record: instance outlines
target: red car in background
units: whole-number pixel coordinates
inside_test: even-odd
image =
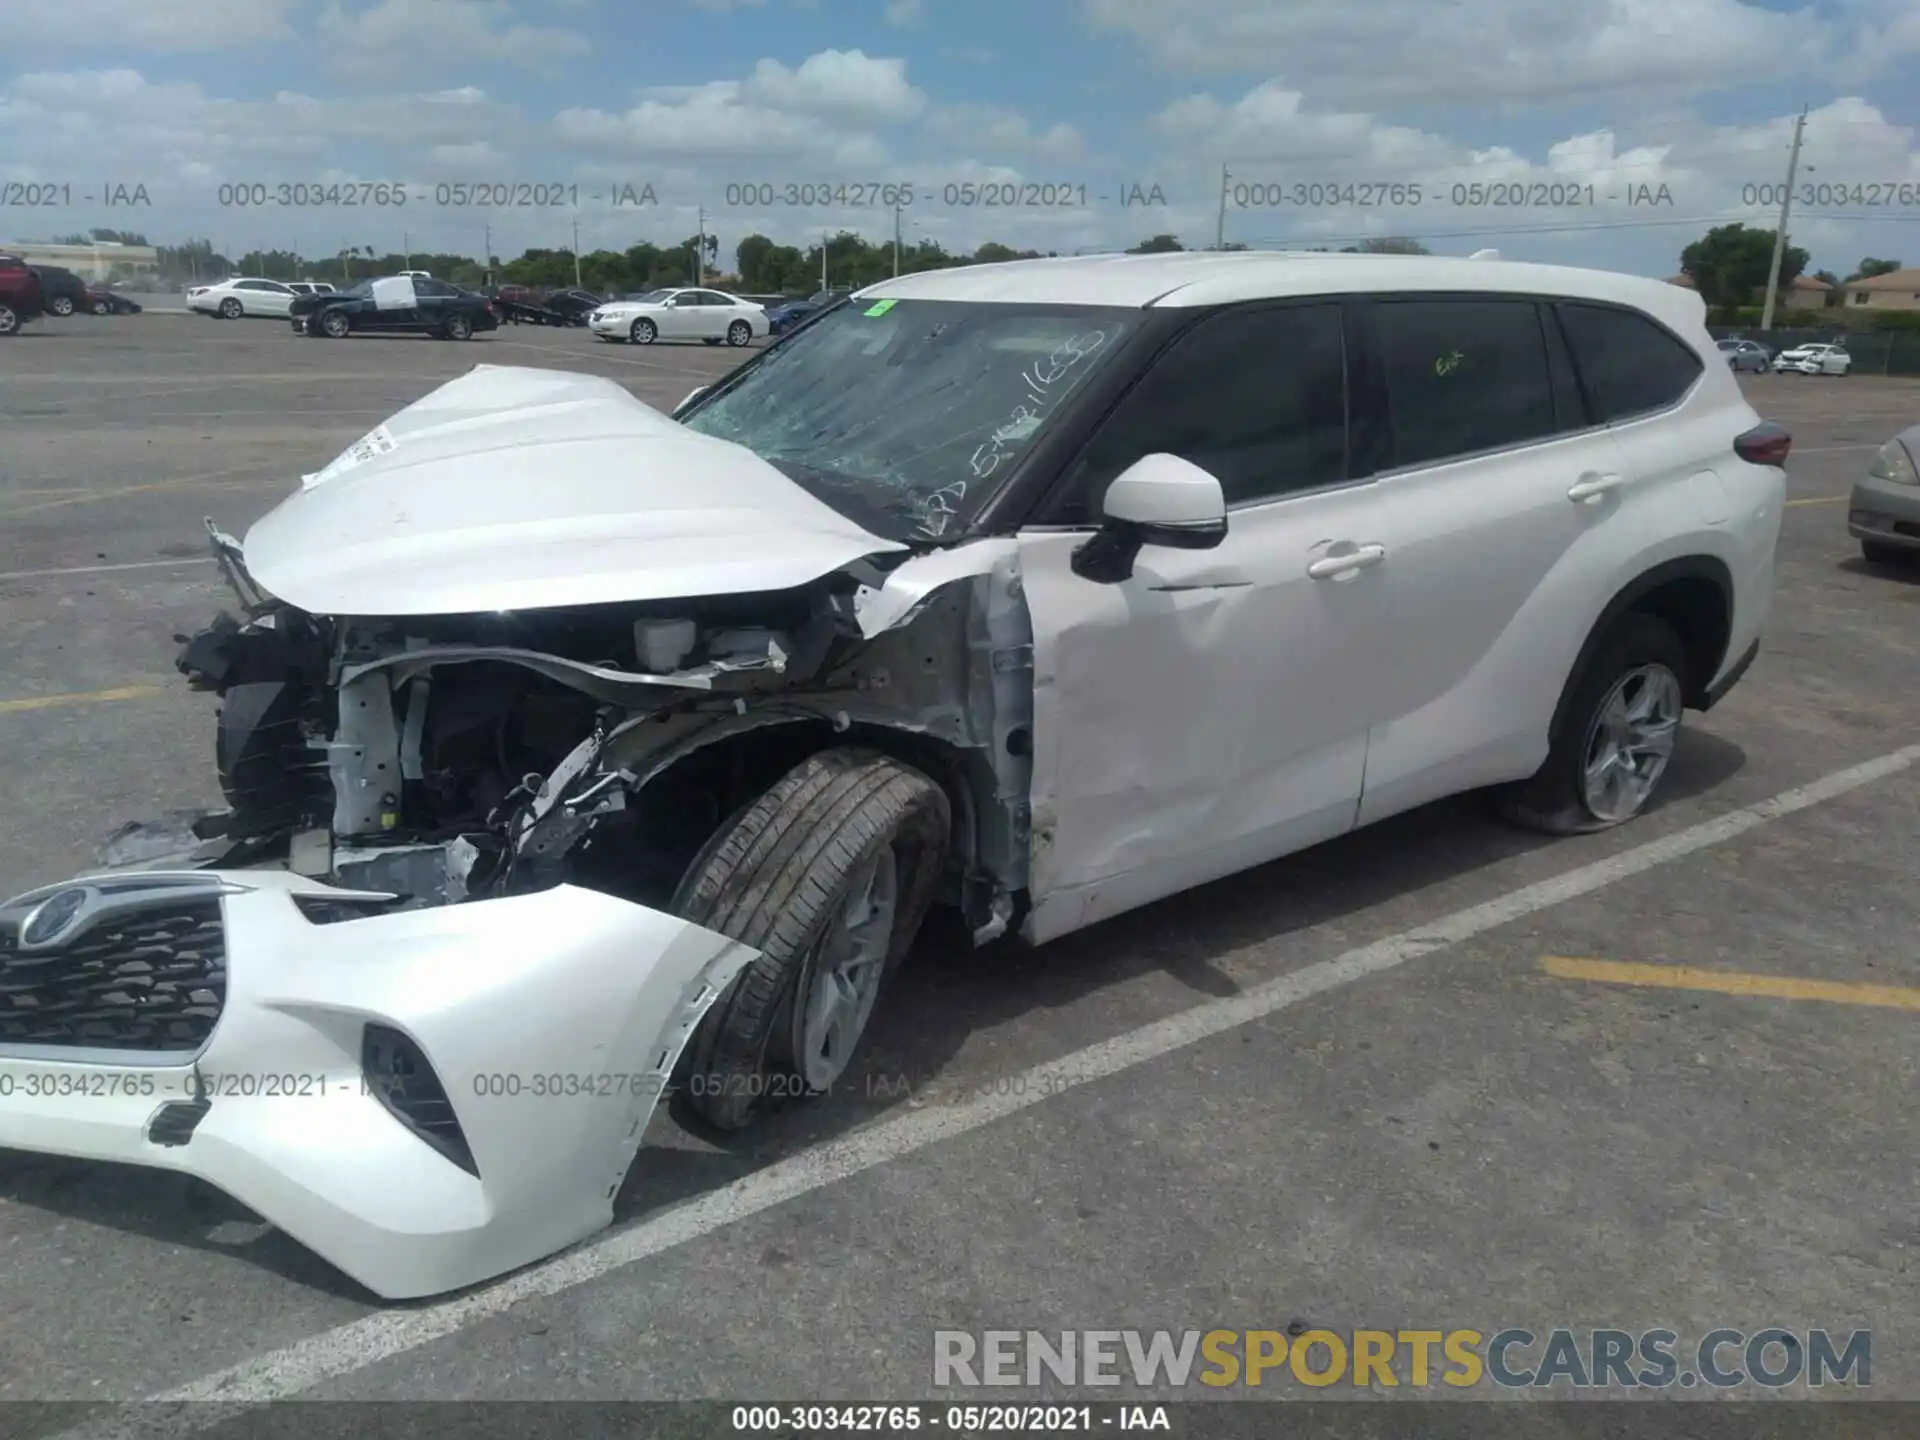
[[[136,302],[103,283],[89,281],[86,286],[86,307],[90,313],[97,316],[139,314],[143,307]]]
[[[44,308],[44,297],[38,277],[24,261],[12,256],[0,255],[0,337],[12,336],[18,332],[22,324],[41,315]]]

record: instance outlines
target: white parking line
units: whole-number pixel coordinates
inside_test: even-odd
[[[523,1302],[568,1291],[799,1197],[1030,1108],[1050,1095],[1123,1072],[1332,990],[1420,959],[1547,908],[1567,902],[1735,838],[1772,821],[1880,781],[1920,763],[1918,743],[1688,828],[1268,981],[1239,995],[1206,1003],[1031,1069],[979,1098],[904,1113],[786,1159],[657,1217],[614,1231],[479,1291],[425,1307],[377,1312],[279,1348],[149,1399],[181,1406],[167,1413],[141,1409],[65,1432],[55,1440],[190,1434],[231,1418],[235,1408],[293,1396],[484,1322]]]
[[[90,575],[94,574],[162,568],[173,568],[215,563],[210,556],[162,560],[9,572],[0,572],[0,582],[28,579]]]

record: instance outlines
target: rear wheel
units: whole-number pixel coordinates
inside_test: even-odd
[[[657,326],[649,319],[641,318],[636,320],[630,328],[629,336],[631,343],[638,345],[651,345],[658,336]]]
[[[890,968],[911,946],[945,859],[950,823],[947,796],[928,776],[881,753],[837,748],[807,759],[718,831],[686,873],[673,902],[673,912],[762,952],[708,1011],[689,1046],[682,1097],[692,1114],[721,1130],[740,1130],[771,1101],[829,1091],[845,1074]]]
[[[1665,774],[1677,741],[1686,690],[1686,654],[1672,626],[1651,615],[1628,613],[1615,626],[1573,688],[1545,762],[1532,778],[1497,795],[1502,812],[1519,824],[1557,834],[1588,833],[1620,825],[1645,811]]]

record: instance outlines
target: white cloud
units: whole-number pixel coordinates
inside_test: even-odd
[[[957,147],[963,146],[974,151],[1018,155],[1036,155],[1048,160],[1071,162],[1086,158],[1085,140],[1076,127],[1061,121],[1037,133],[1026,116],[1005,107],[966,104],[942,107],[929,116],[929,132]]]
[[[190,0],[186,3],[157,0],[0,0],[0,52],[52,53],[70,61],[77,52],[123,54],[128,52],[181,53],[225,50],[291,39],[290,17],[302,0]]]
[[[1736,0],[1604,0],[1577,6],[1561,0],[1465,0],[1439,5],[1420,0],[1372,0],[1365,4],[1284,4],[1256,0],[1081,0],[1084,15],[1094,27],[1133,34],[1163,63],[1198,72],[1268,71],[1282,87],[1348,104],[1437,103],[1560,105],[1609,97],[1676,95],[1802,76],[1825,60],[1837,60],[1849,44],[1838,28],[1807,11],[1783,12]],[[1887,8],[1883,28],[1896,24],[1896,0],[1870,0]]]
[[[431,57],[435,64],[497,63],[544,69],[567,57],[585,54],[591,48],[584,36],[570,30],[515,21],[508,0],[384,0],[351,12],[338,0],[330,0],[316,21],[316,33],[325,48],[318,52],[319,60],[333,69],[371,79],[419,75],[422,57]]]
[[[811,56],[792,70],[771,59],[760,59],[741,89],[745,101],[808,114],[897,121],[917,115],[927,106],[926,96],[907,81],[905,60],[870,57],[858,50],[826,50]]]

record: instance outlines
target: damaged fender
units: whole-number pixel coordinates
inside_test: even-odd
[[[542,1258],[610,1224],[614,1199],[681,1050],[710,1003],[757,951],[670,915],[575,885],[465,904],[381,914],[375,898],[281,872],[236,870],[85,877],[28,894],[0,908],[0,968],[10,989],[31,980],[38,1006],[0,1013],[0,1147],[169,1169],[201,1178],[241,1202],[385,1299],[406,1299],[467,1287]],[[431,1074],[369,1073],[370,1030],[407,1037]],[[129,963],[120,930],[144,920],[158,936],[192,934],[191,946]],[[196,1048],[174,1048],[211,1021]]]

